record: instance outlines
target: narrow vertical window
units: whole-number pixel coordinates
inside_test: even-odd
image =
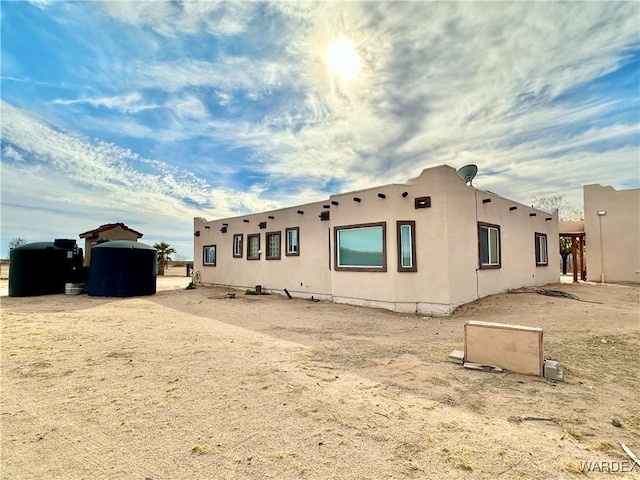
[[[398,262],[398,272],[417,272],[415,237],[415,221],[397,221],[397,240]]]
[[[233,237],[233,257],[236,258],[242,258],[243,254],[243,234],[235,234]]]
[[[536,266],[547,266],[548,264],[547,239],[547,235],[540,233],[535,233],[535,246]]]
[[[247,237],[247,260],[260,260],[260,234],[248,234]]]
[[[286,245],[286,256],[299,256],[299,227],[285,229]]]
[[[279,260],[281,257],[280,249],[281,243],[281,232],[267,232],[266,235],[266,245],[267,251],[266,260]]]
[[[216,245],[209,245],[203,247],[203,265],[210,266],[216,266]]]
[[[479,264],[479,269],[497,268],[501,268],[500,239],[500,226],[478,222]]]

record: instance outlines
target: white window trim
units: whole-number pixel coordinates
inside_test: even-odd
[[[481,222],[478,222],[478,248],[479,268],[484,269],[501,268],[501,233],[499,225],[489,224]],[[497,262],[491,262],[492,252],[490,238],[490,234],[491,230],[497,231],[497,252],[495,252],[497,257]],[[483,233],[483,229],[487,231],[488,263],[483,263],[482,258],[482,246],[481,237]]]
[[[203,246],[203,266],[216,266],[217,260],[217,245],[207,245]],[[207,252],[210,250],[214,251],[213,252],[213,262],[208,262],[207,259],[208,257]]]

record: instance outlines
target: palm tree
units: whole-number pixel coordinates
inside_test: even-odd
[[[153,245],[153,247],[158,251],[158,275],[164,275],[165,271],[166,262],[171,260],[170,255],[176,253],[176,250],[168,243],[164,242],[160,242]]]

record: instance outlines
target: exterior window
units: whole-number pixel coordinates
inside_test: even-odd
[[[540,233],[535,233],[535,246],[536,266],[548,266],[547,241],[547,235]]]
[[[242,258],[243,254],[243,234],[234,234],[233,239],[233,257],[236,258]]]
[[[397,221],[397,235],[398,257],[398,272],[417,272],[415,239],[415,221]]]
[[[386,259],[386,222],[357,225],[339,227],[335,227],[335,270],[368,271],[387,272]]]
[[[216,245],[203,246],[203,265],[216,266]]]
[[[266,241],[267,251],[266,260],[279,260],[281,257],[280,249],[281,245],[281,232],[267,232],[266,235]]]
[[[247,260],[260,260],[260,234],[248,234],[247,237]]]
[[[501,226],[483,223],[478,223],[479,261],[479,269],[500,268],[501,266],[500,239],[500,227]]]
[[[295,227],[293,228],[288,228],[285,230],[286,240],[286,256],[299,256],[299,227]]]

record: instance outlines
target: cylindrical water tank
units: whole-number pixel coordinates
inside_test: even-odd
[[[150,246],[139,242],[122,240],[102,243],[92,247],[87,293],[92,296],[126,297],[148,295],[156,294],[157,250]]]
[[[10,255],[9,288],[9,296],[16,297],[65,293],[65,283],[76,281],[82,270],[82,255],[76,245],[75,240],[57,240],[53,242],[39,242],[29,243],[11,250]]]

